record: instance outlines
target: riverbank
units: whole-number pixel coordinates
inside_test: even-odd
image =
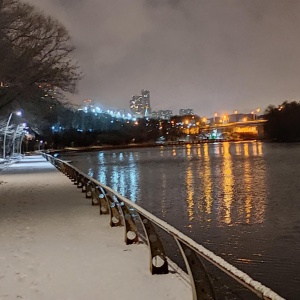
[[[27,156],[20,161],[11,165],[0,172],[0,186],[1,190],[0,209],[1,244],[0,251],[0,299],[28,299],[32,300],[69,299],[75,300],[88,299],[168,299],[192,299],[190,287],[174,270],[169,275],[151,275],[149,269],[149,255],[147,245],[141,244],[128,246],[123,243],[124,228],[110,228],[108,216],[104,215],[100,217],[96,206],[91,206],[82,193],[60,172],[40,155]]]
[[[50,149],[46,151],[48,153],[52,155],[60,153],[75,152],[87,152],[100,151],[120,149],[142,148],[157,147],[179,146],[188,145],[196,145],[209,143],[224,142],[238,142],[257,141],[255,140],[231,140],[225,139],[227,140],[211,140],[189,141],[175,141],[163,142],[147,143],[133,144],[135,143],[123,145],[108,145],[98,146],[76,147],[66,147],[62,149]]]

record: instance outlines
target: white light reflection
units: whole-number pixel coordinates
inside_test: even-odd
[[[98,174],[98,179],[102,184],[107,185],[107,167],[105,165],[105,156],[103,152],[100,152],[98,156],[98,162],[99,160],[98,167],[99,165]]]
[[[128,189],[130,195],[129,199],[133,202],[136,202],[137,200],[138,188],[137,190],[139,177],[138,171],[136,166],[136,162],[134,158],[134,156],[132,152],[130,152],[129,159],[129,170],[128,168],[129,176],[129,181],[130,183]]]

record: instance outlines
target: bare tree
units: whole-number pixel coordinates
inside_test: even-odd
[[[76,91],[76,85],[81,76],[78,70],[78,65],[72,59],[71,54],[74,49],[70,42],[70,37],[64,26],[51,17],[44,15],[33,7],[18,0],[0,0],[0,82],[4,82],[6,87],[4,92],[0,93],[0,109],[9,104],[21,96],[29,93],[42,83],[46,83],[62,91],[67,91],[73,93]]]

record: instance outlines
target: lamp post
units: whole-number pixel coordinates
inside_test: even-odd
[[[15,145],[16,135],[18,134],[19,128],[22,128],[22,133],[20,139],[22,139],[23,133],[24,128],[28,125],[25,123],[21,123],[23,124],[19,124],[16,129],[14,133],[13,140],[13,156],[15,153],[15,147],[16,149]]]
[[[6,126],[4,133],[3,146],[3,159],[5,159],[6,155],[6,140],[7,132],[9,125],[9,124],[11,120],[12,116],[15,113],[11,112],[13,113],[10,113]],[[20,112],[16,112],[16,115],[20,116],[23,114]]]

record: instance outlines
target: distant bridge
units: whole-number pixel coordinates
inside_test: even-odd
[[[210,134],[226,135],[230,136],[234,135],[238,136],[239,135],[252,135],[253,137],[262,138],[264,137],[264,127],[267,121],[268,120],[251,120],[253,121],[236,122],[221,124],[208,125],[208,126],[202,128],[202,133],[205,134]]]

